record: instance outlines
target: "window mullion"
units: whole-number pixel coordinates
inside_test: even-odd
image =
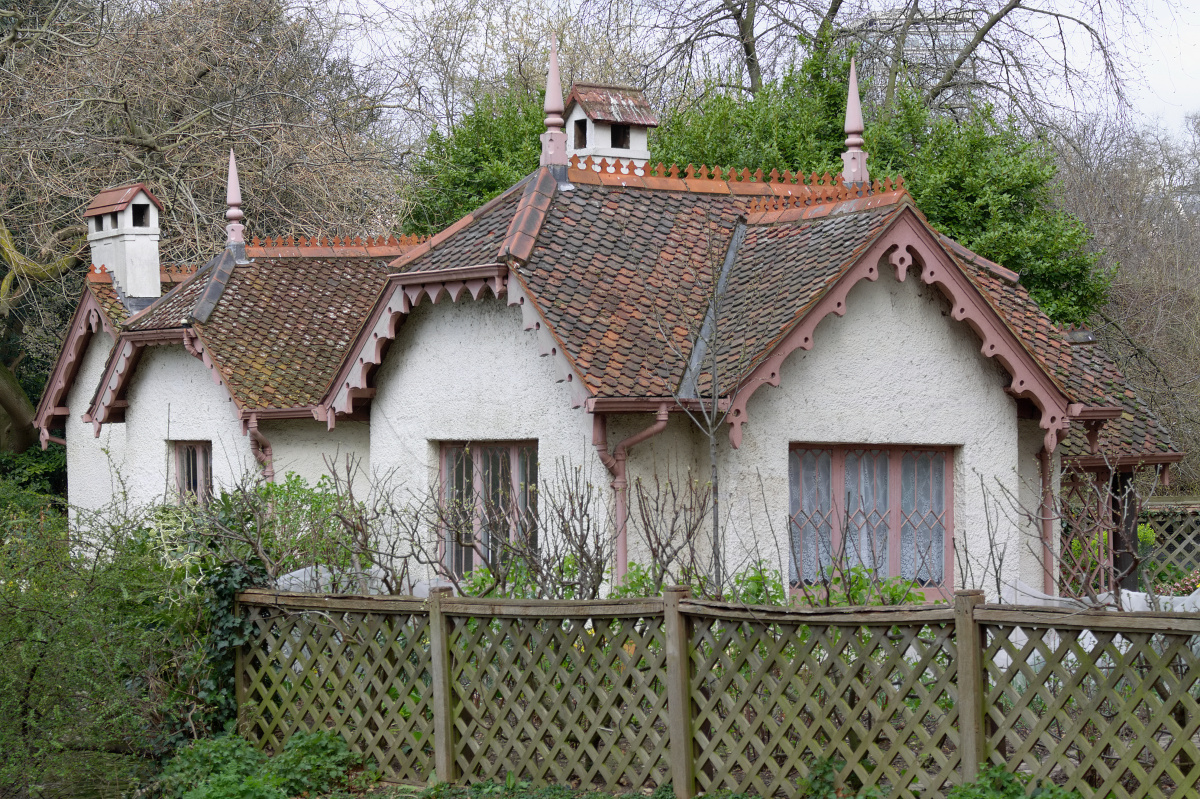
[[[901,481],[903,450],[895,448],[888,450],[889,466],[888,549],[888,577],[900,576],[901,571],[901,532],[903,523]]]
[[[835,564],[845,564],[847,554],[844,550],[843,529],[843,520],[848,510],[845,490],[845,447],[834,447],[831,452],[831,555]]]

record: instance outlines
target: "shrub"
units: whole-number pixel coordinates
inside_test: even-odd
[[[361,762],[361,757],[351,752],[345,740],[335,733],[323,730],[311,733],[297,732],[290,737],[279,754],[270,759],[230,729],[223,735],[194,742],[178,751],[165,768],[157,784],[164,797],[179,799],[284,799],[304,793],[316,795],[347,784],[349,770]]]
[[[975,782],[954,787],[947,795],[947,799],[1024,799],[1027,794],[1027,781],[1005,770],[999,766],[993,766],[984,770]],[[1030,795],[1037,799],[1080,799],[1079,794],[1051,784],[1045,785],[1039,784]]]
[[[298,732],[290,737],[281,753],[272,758],[269,764],[269,771],[278,776],[281,785],[289,797],[305,792],[312,794],[325,792],[330,788],[345,783],[348,771],[361,762],[361,756],[351,752],[344,738],[335,733],[324,730],[309,734]]]
[[[186,794],[184,799],[286,799],[289,795],[281,786],[281,780],[273,774],[242,776],[231,773],[222,773],[201,784]]]
[[[241,779],[252,776],[264,768],[268,758],[239,735],[228,732],[223,735],[196,741],[177,750],[175,755],[168,762],[159,780],[159,785],[165,797],[183,797],[190,791],[219,776],[226,783],[231,779]]]

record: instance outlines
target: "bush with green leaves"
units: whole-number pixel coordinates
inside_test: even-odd
[[[971,783],[954,787],[947,795],[946,799],[1025,799],[1026,795],[1034,799],[1081,799],[1077,792],[1066,790],[1056,785],[1038,783],[1030,793],[1028,785],[1028,778],[1015,775],[998,766],[991,766],[983,771],[977,780]]]
[[[348,784],[350,770],[361,764],[361,756],[354,754],[341,736],[331,731],[297,732],[288,739],[280,753],[269,758],[230,729],[223,735],[197,741],[179,750],[167,763],[156,785],[167,799],[284,799],[305,793],[316,795]]]

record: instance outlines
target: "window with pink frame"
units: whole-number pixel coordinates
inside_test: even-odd
[[[789,456],[790,514],[790,578],[792,586],[817,582],[818,572],[837,562],[850,566],[862,565],[885,577],[900,576],[917,582],[928,595],[947,594],[953,587],[952,549],[953,545],[953,453],[948,448],[881,446],[831,446],[800,444],[792,446]]]
[[[499,540],[512,541],[522,539],[525,545],[536,547],[537,487],[537,445],[535,441],[513,442],[448,442],[441,445],[441,497],[450,521],[443,540],[443,561],[447,569],[459,577],[491,561],[491,557],[504,557],[507,548],[499,545]]]
[[[173,445],[175,457],[175,473],[177,490],[180,498],[191,497],[202,503],[207,502],[212,493],[211,463],[212,441],[174,441]]]

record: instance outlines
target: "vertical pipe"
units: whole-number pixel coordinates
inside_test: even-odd
[[[1055,573],[1056,567],[1053,550],[1053,488],[1051,470],[1051,455],[1044,446],[1038,454],[1041,478],[1041,500],[1039,513],[1043,546],[1043,594],[1055,595]]]
[[[599,456],[614,478],[612,484],[615,494],[615,525],[616,529],[615,552],[616,560],[615,581],[618,585],[623,581],[627,571],[628,558],[627,535],[628,503],[628,483],[626,475],[627,452],[632,447],[664,431],[669,418],[669,407],[667,403],[661,403],[657,412],[655,424],[621,441],[611,456],[607,452],[607,434],[605,417],[599,414],[594,417],[593,428],[593,443]]]

